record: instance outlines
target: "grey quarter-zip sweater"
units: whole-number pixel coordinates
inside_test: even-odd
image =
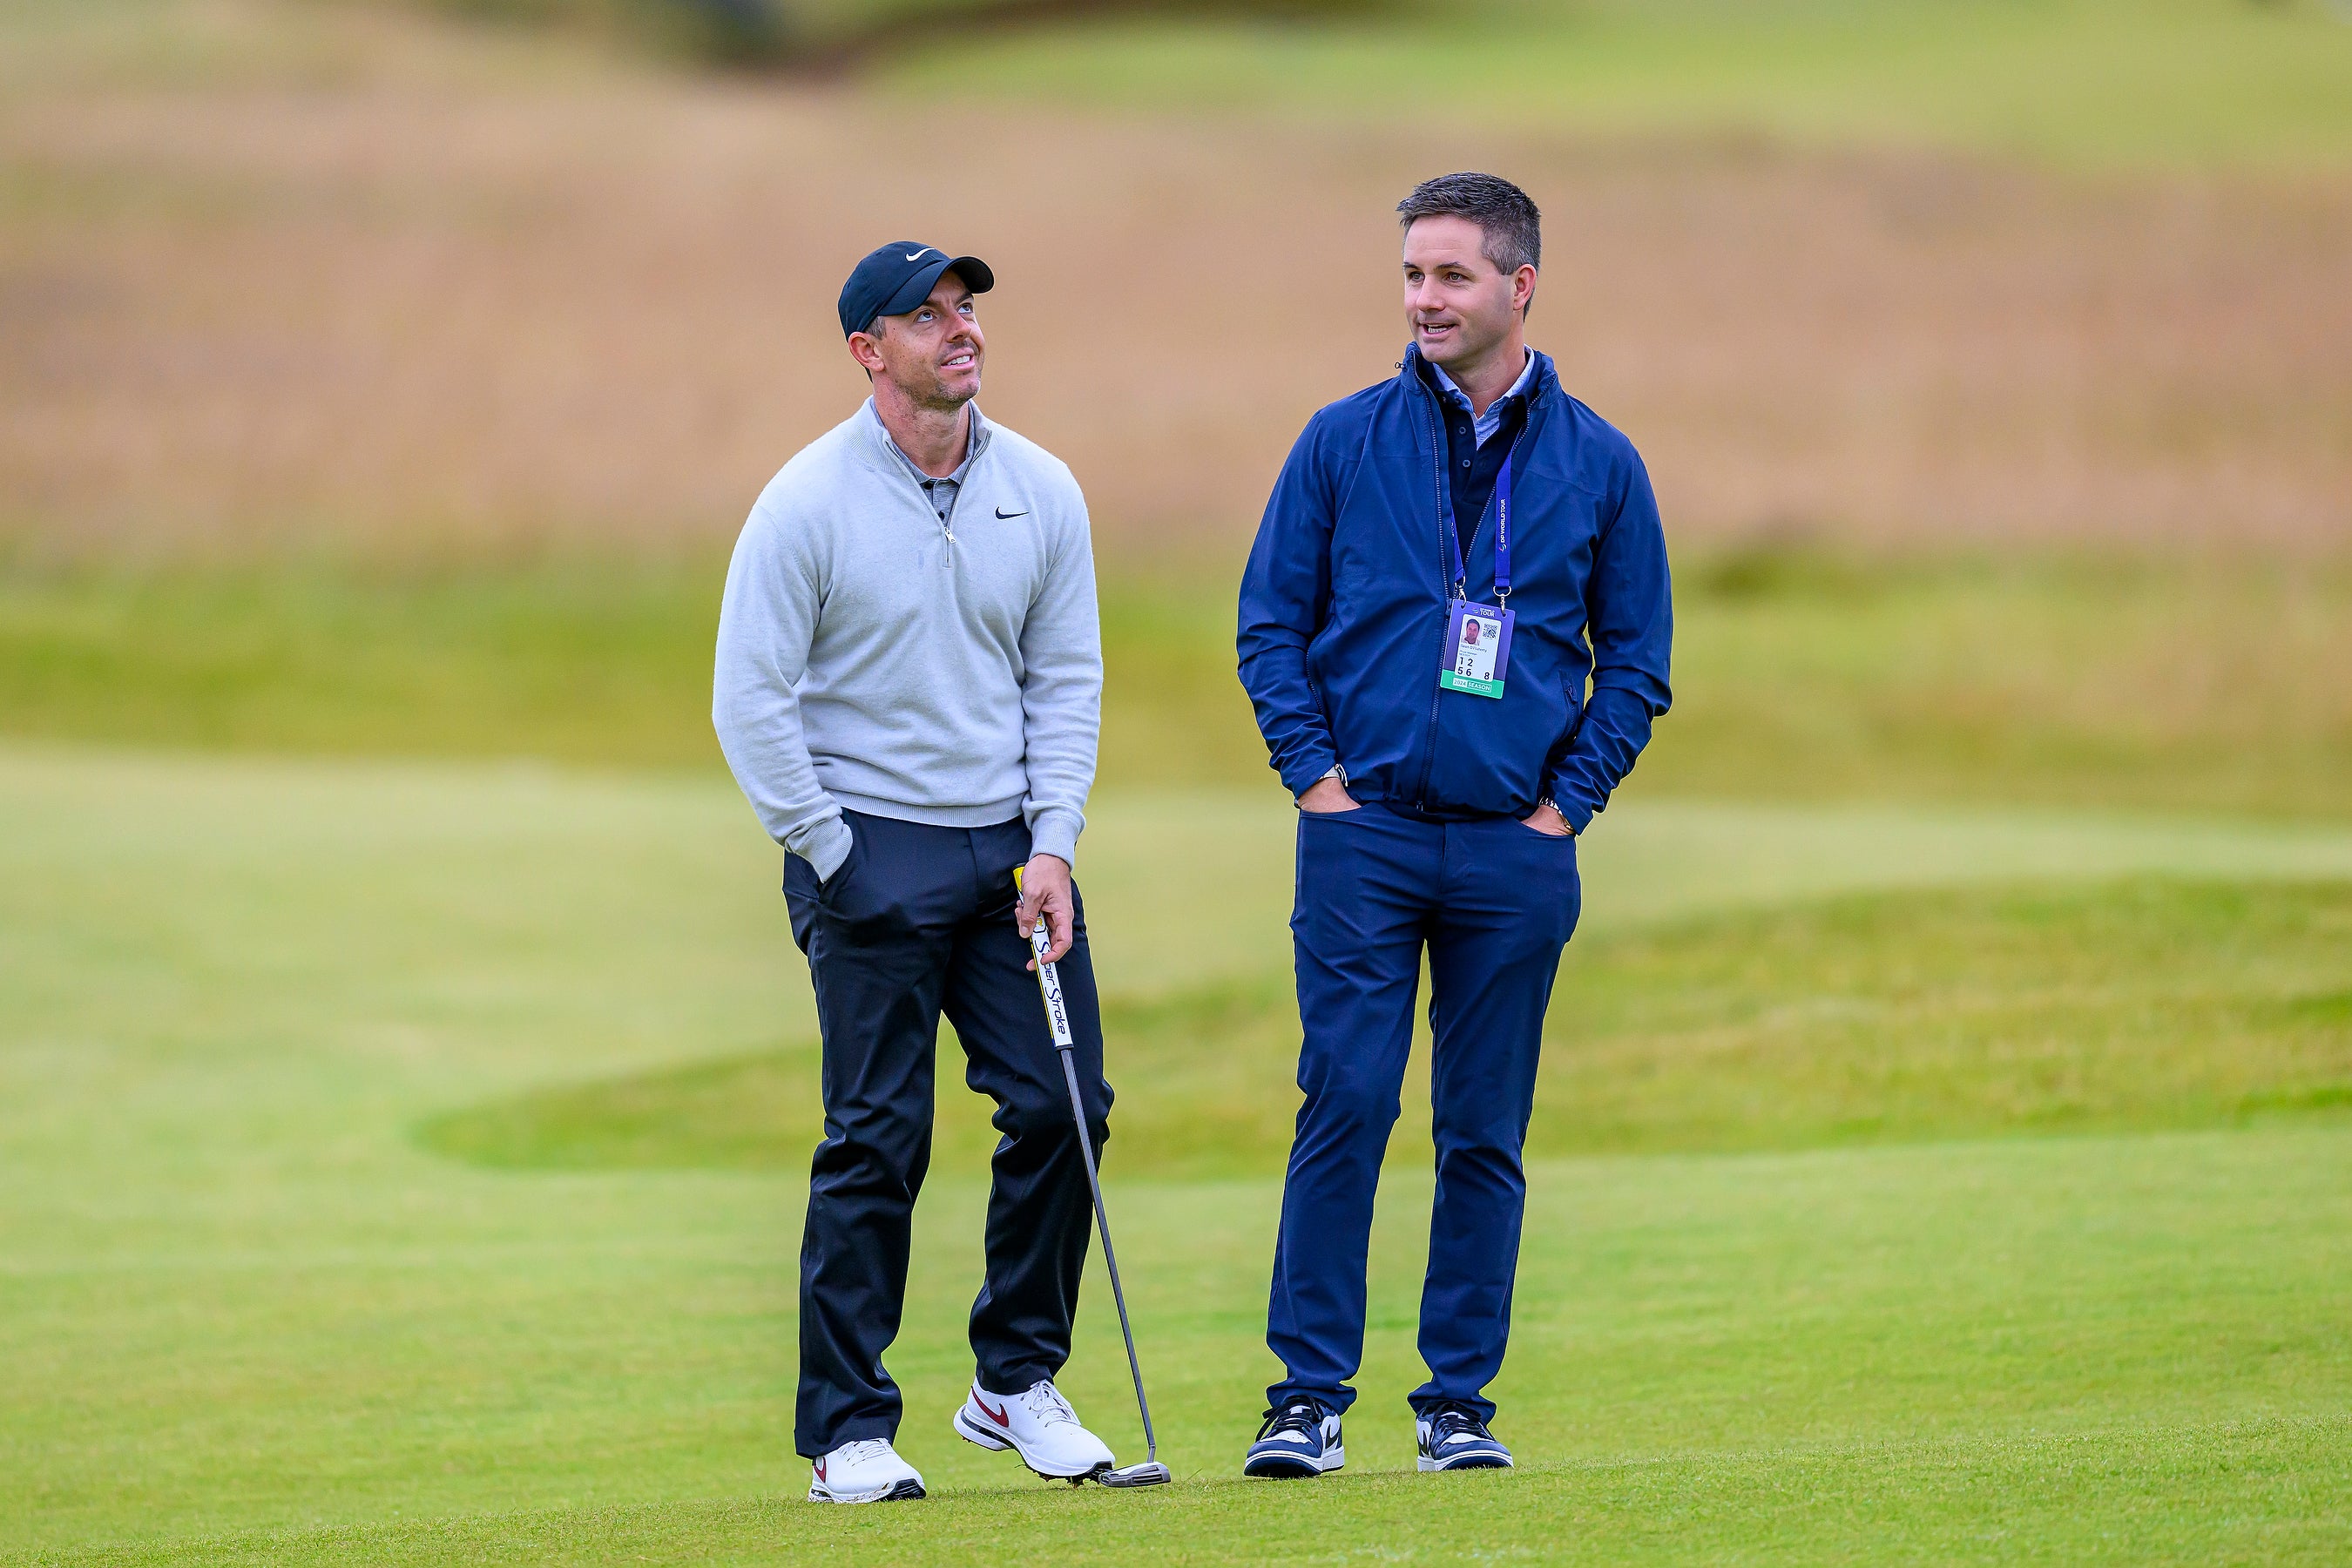
[[[853,837],[840,808],[938,826],[979,826],[1024,817],[1034,850],[1073,861],[1097,760],[1102,665],[1088,521],[1081,490],[1066,465],[1029,440],[973,413],[962,482],[939,510],[868,401],[857,413],[795,455],[762,490],[737,542],[725,589],[717,641],[713,721],[731,771],[772,837],[828,879],[849,853]]]

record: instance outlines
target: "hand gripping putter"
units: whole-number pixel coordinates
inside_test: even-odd
[[[1107,1216],[1074,1061],[1075,1042],[1055,964],[1045,959],[1052,944],[1047,922],[1041,917],[1029,934],[1040,990],[1053,1040],[1061,1063],[1076,1120],[1078,1143],[1085,1167],[1147,1443],[1147,1460],[1141,1464],[1099,1470],[1093,1479],[1108,1488],[1135,1488],[1168,1484],[1172,1478],[1167,1467],[1156,1460],[1156,1443]],[[1015,891],[1021,890],[1022,868],[1014,868]]]

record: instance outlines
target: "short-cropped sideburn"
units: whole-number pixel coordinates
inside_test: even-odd
[[[1540,214],[1526,193],[1509,181],[1484,173],[1465,172],[1441,175],[1420,183],[1396,208],[1402,225],[1408,226],[1420,218],[1454,216],[1477,224],[1483,234],[1482,252],[1502,273],[1513,273],[1522,266],[1540,266]]]

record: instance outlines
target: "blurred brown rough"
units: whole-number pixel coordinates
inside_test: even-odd
[[[371,549],[478,550],[545,541],[629,546],[724,540],[772,468],[863,395],[832,315],[840,277],[865,248],[902,237],[982,253],[997,267],[987,408],[1073,463],[1109,549],[1232,553],[1299,425],[1317,405],[1385,375],[1402,349],[1391,205],[1418,176],[1480,165],[1520,179],[1546,210],[1549,245],[1532,331],[1576,391],[1643,446],[1678,538],[1717,539],[1787,527],[1891,542],[2249,540],[2304,551],[2352,542],[2352,180],[2076,179],[1927,157],[1801,154],[1756,146],[1601,144],[1421,127],[1155,120],[913,104],[821,86],[648,76],[597,85],[206,88],[18,96],[0,108],[0,166],[15,191],[0,257],[0,526],[46,550],[239,551],[320,539]]]

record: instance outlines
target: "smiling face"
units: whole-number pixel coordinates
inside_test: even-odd
[[[1449,370],[1475,366],[1517,341],[1534,287],[1538,269],[1530,264],[1506,274],[1484,252],[1485,235],[1478,225],[1465,217],[1446,216],[1418,218],[1405,231],[1402,262],[1408,326],[1424,358]]]
[[[927,300],[911,312],[877,320],[873,331],[851,334],[848,346],[857,361],[878,382],[887,380],[916,405],[950,412],[971,401],[980,392],[986,342],[977,321],[974,294],[961,278],[952,271],[943,273]]]

